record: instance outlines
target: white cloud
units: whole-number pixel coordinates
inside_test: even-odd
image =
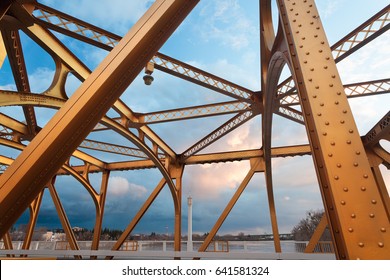
[[[231,0],[227,1],[223,0],[219,0],[215,1],[212,1],[205,5],[203,9],[201,10],[200,15],[204,19],[198,29],[200,32],[203,40],[207,41],[211,40],[216,41],[235,50],[239,50],[248,46],[253,36],[258,30],[255,24],[246,16],[244,11],[239,4],[237,0]]]
[[[108,189],[108,193],[113,196],[118,197],[122,197],[127,196],[132,199],[139,199],[144,197],[147,192],[147,189],[143,186],[131,183],[125,178],[124,177],[120,177],[114,176],[115,177],[110,177],[109,182]]]

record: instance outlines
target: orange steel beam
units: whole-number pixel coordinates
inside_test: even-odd
[[[282,24],[287,41],[293,75],[297,85],[305,118],[308,137],[312,148],[313,156],[323,198],[326,212],[335,245],[336,255],[339,259],[387,259],[389,255],[390,234],[388,230],[389,220],[369,163],[346,97],[343,93],[343,88],[317,9],[313,0],[291,1],[277,0]],[[366,233],[370,228],[370,234]]]
[[[30,87],[28,78],[27,71],[20,39],[19,32],[16,30],[3,30],[2,35],[5,45],[11,67],[16,85],[18,91],[25,92],[30,92]],[[33,106],[23,106],[24,115],[28,126],[30,137],[32,137],[36,134],[37,130],[37,122],[35,112]]]
[[[307,253],[313,253],[315,248],[315,247],[320,240],[320,239],[324,232],[327,226],[327,220],[325,212],[324,214],[321,218],[321,219],[310,240],[306,247],[304,252]]]
[[[230,200],[211,230],[200,247],[198,251],[201,252],[207,251],[206,250],[218,231],[238,200],[250,181],[254,174],[259,171],[264,170],[264,164],[263,160],[259,159],[254,162],[249,171],[243,181],[237,189],[233,196]]]
[[[198,1],[160,0],[154,3],[145,14],[99,66],[85,81],[53,118],[40,132],[7,170],[3,174],[0,179],[0,236],[6,232],[46,184],[99,121],[143,68],[155,53],[194,7]]]
[[[38,217],[40,207],[41,207],[42,200],[44,193],[44,189],[43,189],[31,204],[29,208],[30,217],[25,238],[22,247],[22,249],[28,250],[30,247],[33,236],[34,231]]]
[[[96,210],[96,219],[94,229],[94,233],[92,242],[91,246],[91,250],[97,250],[99,249],[99,245],[101,234],[103,218],[105,204],[106,202],[106,198],[109,179],[110,173],[109,171],[104,171],[102,175],[102,179],[100,191],[98,198],[98,206]]]
[[[153,191],[149,196],[132,220],[123,232],[114,245],[111,250],[119,250],[122,245],[142,218],[152,204],[159,194],[165,185],[166,183],[165,179],[162,179]],[[113,257],[108,255],[107,259],[112,259]]]

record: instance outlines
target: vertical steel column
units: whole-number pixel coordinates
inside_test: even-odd
[[[9,168],[4,172],[0,179],[0,237],[7,231],[67,159],[110,108],[158,50],[199,1],[200,0],[157,0],[144,15],[98,67],[85,81],[66,103],[32,141]]]
[[[108,184],[110,174],[110,170],[105,170],[102,175],[102,179],[100,191],[98,198],[98,206],[96,210],[96,219],[93,238],[91,246],[91,250],[98,250],[99,248],[99,244],[101,233],[103,219],[104,209],[106,201],[106,199]]]
[[[298,90],[305,119],[307,131],[328,219],[334,240],[336,253],[338,259],[388,259],[390,250],[390,233],[389,220],[373,175],[349,105],[346,97],[343,93],[343,88],[317,9],[313,0],[277,0],[279,7],[285,35],[287,40],[293,74]]]

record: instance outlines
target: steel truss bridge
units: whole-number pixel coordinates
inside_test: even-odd
[[[7,249],[13,249],[9,231],[25,210],[29,209],[30,219],[22,250],[30,247],[44,192],[49,192],[66,233],[71,251],[80,249],[56,189],[56,177],[64,175],[73,176],[88,192],[95,206],[96,216],[91,250],[98,250],[110,173],[117,170],[132,172],[139,169],[156,168],[161,174],[161,180],[111,249],[118,250],[165,186],[170,191],[174,210],[174,251],[181,252],[183,176],[186,166],[237,161],[250,161],[250,168],[198,251],[204,253],[255,173],[264,173],[276,254],[281,252],[271,164],[272,158],[312,155],[326,214],[322,219],[307,248],[307,252],[312,251],[325,228],[329,226],[337,259],[390,259],[390,200],[379,166],[390,168],[390,155],[380,144],[380,140],[390,140],[389,112],[365,136],[359,134],[347,99],[390,93],[390,79],[363,81],[353,84],[342,84],[336,64],[390,29],[390,6],[387,6],[332,46],[328,42],[314,0],[276,0],[279,13],[279,26],[276,31],[273,26],[271,0],[260,0],[260,13],[261,91],[254,91],[159,52],[161,47],[199,1],[195,0],[157,0],[123,38],[117,35],[34,0],[3,0],[0,4],[0,62],[8,58],[17,90],[0,90],[0,106],[21,106],[23,114],[17,119],[6,114],[0,113],[1,146],[19,153],[15,160],[7,153],[0,155],[0,233]],[[121,99],[122,94],[143,70],[148,78],[159,71],[230,98],[227,102],[200,105],[152,112],[136,112]],[[168,145],[156,131],[161,124],[199,118],[212,121],[214,117],[223,115],[231,118],[180,153]],[[54,78],[49,88],[41,93],[31,92],[25,57],[30,54],[22,46],[21,31],[52,57],[56,67]],[[208,154],[201,151],[259,115],[261,115],[261,147],[253,150],[230,151]],[[273,115],[278,115],[305,127],[309,141],[308,145],[275,147],[271,144]],[[110,52],[101,64],[92,71],[61,40],[68,37]],[[51,108],[59,111],[41,128],[36,112],[40,108]],[[72,94],[67,93],[65,87],[70,72],[81,81],[81,86]],[[107,132],[120,135],[128,140],[128,144],[116,145],[105,139]],[[91,172],[101,174],[100,191],[94,188],[89,180]],[[122,160],[108,162],[95,155],[108,153],[115,154]],[[280,83],[281,71],[287,64],[292,76]],[[70,164],[75,157],[80,164]]]

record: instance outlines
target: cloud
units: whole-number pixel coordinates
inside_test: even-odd
[[[211,1],[205,5],[203,7],[199,14],[202,19],[201,24],[197,30],[201,33],[201,38],[205,41],[211,40],[235,50],[239,50],[250,45],[253,36],[257,31],[257,27],[246,15],[237,0],[218,0],[216,1]]]
[[[122,197],[127,196],[131,199],[139,199],[144,198],[147,192],[147,189],[143,186],[131,183],[125,178],[123,177],[119,177],[113,176],[115,177],[110,177],[109,181],[108,190],[108,194],[117,197]]]

